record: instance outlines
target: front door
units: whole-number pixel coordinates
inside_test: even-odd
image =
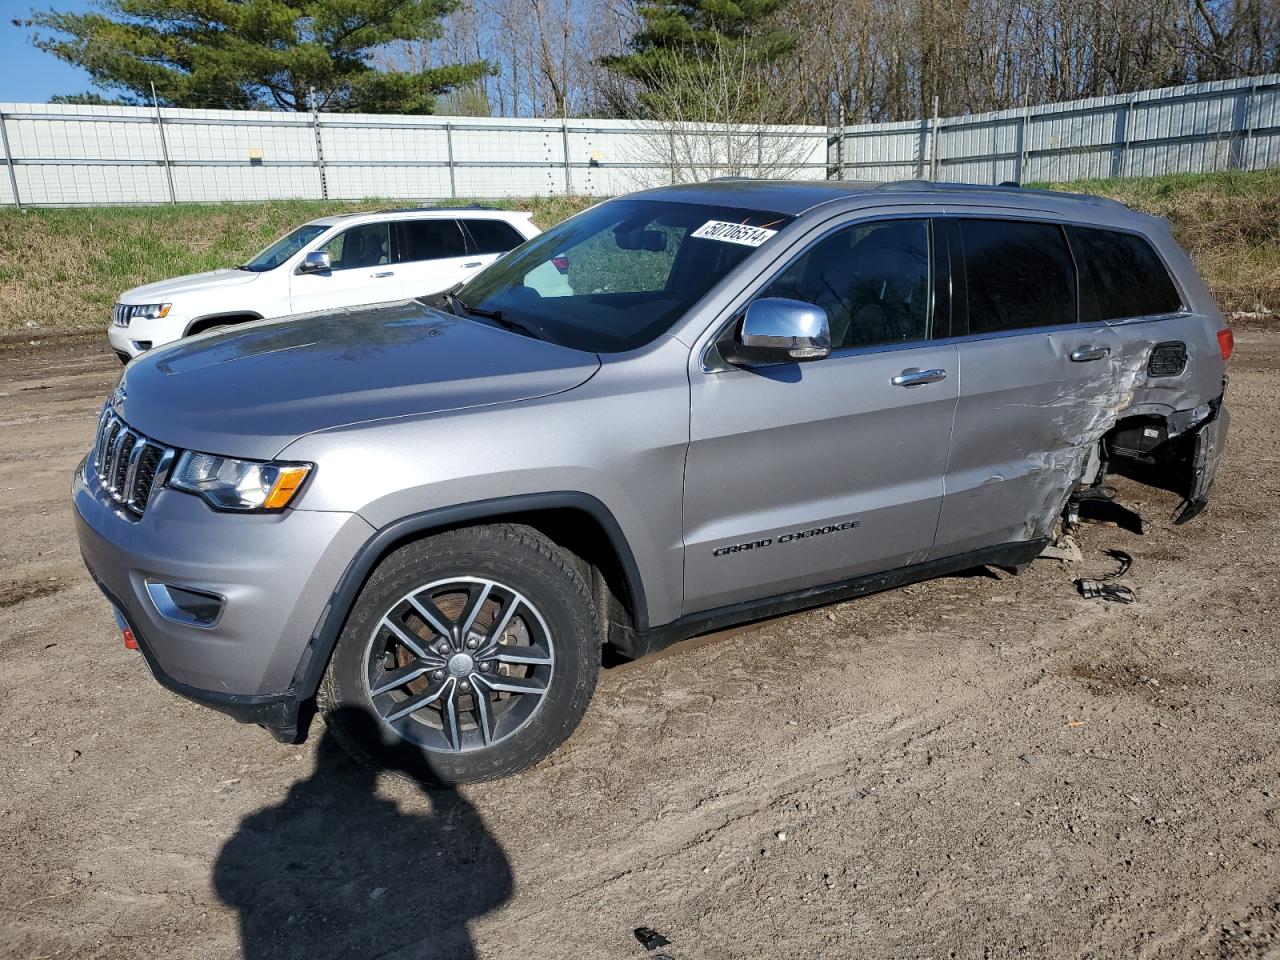
[[[944,502],[933,557],[953,556],[992,545],[1032,540],[1048,535],[1102,434],[1115,419],[1120,342],[1104,322],[1078,322],[1076,271],[1062,226],[1052,223],[974,218],[941,223],[952,232],[956,302],[967,297],[968,335],[958,341],[960,386]]]
[[[937,257],[929,219],[874,220],[839,228],[807,248],[758,294],[800,300],[823,306],[832,326],[833,355],[817,362],[692,372],[691,439],[686,468],[685,515],[685,614],[924,561],[932,546],[943,496],[943,479],[957,394],[956,347],[936,339],[947,332],[937,296],[946,259]]]
[[[307,273],[294,272],[290,279],[290,304],[293,314],[398,300],[403,296],[396,266],[392,263],[389,224],[384,221],[353,226],[331,238],[321,249],[330,256],[331,269],[323,272]]]

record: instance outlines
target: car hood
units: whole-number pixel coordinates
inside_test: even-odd
[[[433,310],[413,301],[375,308],[361,308],[251,323],[230,331],[206,334],[146,353],[128,366],[112,399],[118,413],[138,431],[175,447],[266,460],[306,433],[372,420],[430,414],[547,396],[573,388],[591,377],[601,364],[597,356]]]
[[[142,304],[172,302],[176,297],[202,293],[213,289],[240,286],[254,281],[262,275],[256,272],[233,269],[224,269],[178,277],[136,287],[121,294],[120,302],[130,304]]]

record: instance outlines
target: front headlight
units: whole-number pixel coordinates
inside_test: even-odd
[[[159,303],[157,304],[117,304],[114,311],[114,321],[117,326],[127,327],[133,319],[156,319],[165,317],[170,313],[172,303]]]
[[[312,469],[312,465],[303,463],[257,462],[188,451],[181,455],[169,481],[170,487],[200,495],[212,506],[218,509],[244,511],[283,509],[293,499]]]

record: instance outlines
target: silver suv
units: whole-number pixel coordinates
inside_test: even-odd
[[[989,563],[1018,570],[1040,553],[1065,511],[1103,492],[1108,471],[1129,470],[1183,494],[1182,522],[1204,509],[1229,426],[1223,399],[1232,334],[1165,223],[1101,199],[1020,189],[727,180],[646,192],[600,204],[526,243],[440,299],[262,322],[160,348],[129,364],[102,414],[94,447],[75,473],[74,496],[82,554],[126,632],[165,687],[297,741],[314,704],[356,753],[448,783],[501,777],[537,762],[570,736],[591,699],[604,645],[633,658],[699,632]],[[354,707],[377,721],[342,729]]]

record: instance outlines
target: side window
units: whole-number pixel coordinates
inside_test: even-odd
[[[485,219],[471,219],[463,221],[467,233],[473,242],[471,253],[485,254],[504,253],[514,248],[524,242],[524,237],[511,225],[501,220]]]
[[[464,236],[457,221],[452,219],[412,219],[397,222],[399,246],[397,261],[403,263],[466,256]]]
[[[370,267],[390,263],[390,241],[388,224],[384,222],[354,226],[334,237],[320,249],[329,254],[333,271]]]
[[[826,310],[831,326],[833,350],[927,340],[932,312],[931,231],[928,219],[876,221],[854,225],[830,235],[796,259],[759,296],[782,297],[817,304]]]
[[[959,219],[967,291],[969,333],[973,334],[1077,323],[1075,267],[1062,228],[1055,224],[999,220]]]
[[[1086,281],[1084,300],[1087,318],[1099,320],[1108,320],[1155,315],[1174,312],[1182,308],[1181,298],[1163,263],[1146,239],[1136,235],[1095,228],[1069,227],[1070,240]]]

